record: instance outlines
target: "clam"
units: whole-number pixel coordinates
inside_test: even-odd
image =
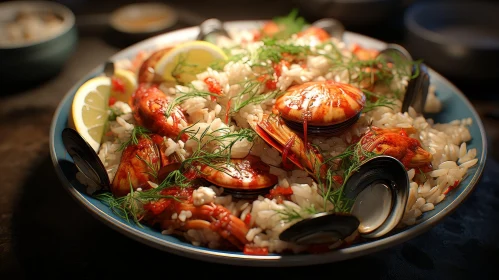
[[[332,136],[342,133],[356,122],[360,116],[365,104],[366,98],[362,90],[349,84],[327,80],[329,81],[309,82],[291,87],[275,101],[274,112],[279,114],[289,128],[306,134],[328,136]]]
[[[80,134],[73,129],[69,128],[65,128],[62,132],[62,141],[67,151],[72,158],[79,171],[94,183],[104,189],[108,189],[110,184],[109,177],[105,168],[97,154],[91,146],[82,138]]]
[[[409,179],[405,168],[399,160],[389,156],[381,155],[365,161],[354,174],[347,179],[344,186],[344,196],[354,202],[350,213],[319,213],[294,224],[280,234],[279,238],[284,241],[293,242],[301,245],[322,244],[330,244],[343,240],[357,231],[364,238],[378,238],[392,231],[403,217],[409,193]]]
[[[336,38],[341,41],[343,40],[343,35],[345,32],[345,28],[343,24],[339,21],[335,19],[331,18],[323,18],[312,23],[312,26],[320,28],[324,30],[332,37]]]
[[[206,20],[199,25],[199,32],[197,36],[196,40],[201,40],[210,42],[215,43],[216,41],[216,37],[219,36],[224,36],[230,38],[230,36],[227,31],[224,27],[223,23],[219,19],[213,18]]]

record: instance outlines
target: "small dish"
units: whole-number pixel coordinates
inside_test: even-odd
[[[426,2],[414,4],[407,9],[405,16],[405,25],[407,29],[407,48],[413,55],[415,59],[422,59],[428,65],[449,78],[470,81],[484,80],[497,78],[497,65],[499,65],[499,16],[499,4],[482,2],[446,2],[440,3]]]
[[[150,3],[140,3],[130,4],[117,9],[111,14],[110,21],[110,26],[119,32],[134,35],[150,35],[164,31],[174,25],[177,21],[177,15],[171,7],[165,4],[152,2]]]
[[[0,71],[0,84],[9,86],[11,85],[18,86],[22,84],[39,82],[53,76],[59,72],[75,48],[77,41],[77,31],[75,25],[75,16],[70,9],[56,2],[42,1],[8,1],[0,4],[0,60],[2,64]]]

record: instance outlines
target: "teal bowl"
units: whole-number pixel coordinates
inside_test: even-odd
[[[49,11],[61,19],[61,24],[56,33],[48,35],[37,40],[16,42],[1,38],[0,43],[0,60],[2,63],[0,70],[0,84],[8,86],[25,86],[29,84],[42,82],[54,76],[60,72],[68,59],[72,54],[76,46],[78,38],[77,31],[75,24],[75,17],[72,11],[66,7],[55,2],[35,1],[12,1],[0,3],[0,22],[8,22],[13,20],[19,11],[28,9],[30,11],[44,13]]]

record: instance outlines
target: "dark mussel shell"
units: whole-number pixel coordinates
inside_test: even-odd
[[[201,40],[208,41],[214,43],[215,43],[216,39],[216,36],[224,36],[230,38],[230,36],[227,31],[224,27],[223,23],[219,19],[213,18],[206,20],[199,25],[200,30],[197,36],[196,40]]]
[[[416,78],[410,80],[406,90],[401,110],[401,112],[407,112],[411,105],[417,113],[423,113],[429,88],[429,76],[427,67],[423,64],[414,64],[413,59],[409,52],[403,47],[397,44],[388,44],[386,48],[380,52],[378,56],[382,56],[387,61],[396,64],[407,64],[407,73],[411,73],[411,76],[418,74]]]
[[[351,235],[359,227],[359,220],[355,217],[350,215],[346,215],[322,213],[318,213],[300,221],[288,228],[279,235],[279,239],[301,245],[332,244],[345,238]]]
[[[332,37],[336,38],[340,40],[343,40],[343,36],[345,32],[345,28],[343,24],[339,21],[335,19],[331,18],[323,18],[312,23],[312,26],[318,27],[324,30]]]
[[[83,173],[87,178],[91,180],[96,184],[106,189],[109,187],[110,183],[109,177],[103,164],[94,149],[82,138],[80,134],[73,129],[69,128],[65,128],[62,132],[62,140],[65,147],[70,156],[72,157],[75,164],[79,171]]]
[[[359,113],[347,120],[341,123],[332,125],[324,126],[319,126],[307,125],[307,135],[322,136],[329,137],[338,135],[344,132],[350,127],[357,122],[362,112]],[[304,124],[283,119],[286,125],[291,129],[295,131],[303,131],[304,127]]]
[[[368,160],[362,164],[356,172],[348,178],[344,188],[345,197],[354,201],[351,214],[325,213],[316,214],[293,225],[281,233],[279,239],[304,245],[319,244],[327,244],[344,239],[357,230],[363,238],[375,238],[383,236],[395,228],[402,218],[404,213],[409,193],[409,180],[405,168],[401,162],[390,156],[381,155]]]
[[[103,67],[103,72],[105,76],[110,78],[114,75],[115,71],[115,66],[114,62],[110,61],[106,61],[106,62]]]
[[[416,78],[410,80],[408,84],[402,105],[401,110],[403,113],[408,111],[409,107],[413,107],[417,113],[423,113],[426,102],[427,97],[429,90],[430,80],[428,70],[426,66],[422,62],[418,65],[413,65],[412,75],[418,74]]]
[[[352,208],[352,215],[354,215],[360,220],[359,233],[366,238],[377,238],[391,231],[399,223],[403,216],[408,198],[410,185],[406,169],[400,161],[393,157],[384,155],[380,155],[370,159],[363,163],[356,172],[352,174],[345,184],[344,190],[346,198],[354,200],[354,204]]]
[[[256,189],[239,189],[233,188],[235,189],[229,188],[224,188],[223,193],[228,195],[228,194],[232,195],[233,198],[240,199],[248,199],[253,200],[258,198],[258,196],[264,196],[270,192],[270,190],[275,186],[271,186],[271,187]]]

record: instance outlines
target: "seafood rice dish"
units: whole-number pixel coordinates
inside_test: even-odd
[[[396,229],[416,224],[423,213],[434,209],[435,205],[446,199],[446,194],[456,188],[478,160],[475,149],[469,149],[471,119],[460,119],[447,123],[436,123],[411,107],[405,113],[401,110],[406,88],[418,74],[410,71],[419,61],[390,61],[380,56],[380,51],[357,44],[347,44],[323,28],[304,23],[300,18],[288,16],[269,21],[252,30],[229,30],[228,36],[217,36],[210,42],[225,52],[227,57],[197,72],[189,72],[189,65],[178,61],[179,75],[191,75],[190,79],[161,80],[150,71],[159,53],[165,54],[173,46],[159,46],[153,50],[145,50],[133,59],[116,61],[114,67],[134,72],[139,85],[127,102],[110,100],[108,122],[97,153],[107,171],[110,181],[108,188],[99,187],[80,173],[76,177],[88,187],[86,191],[105,203],[129,222],[152,227],[166,235],[173,235],[193,245],[254,255],[308,253],[323,252],[365,241],[356,228],[333,242],[317,245],[307,245],[283,239],[281,234],[287,229],[320,213],[351,215],[352,202],[345,197],[345,185],[366,161],[380,155],[392,156],[403,165],[408,182],[408,193]],[[423,112],[438,113],[443,107],[431,82]]]

